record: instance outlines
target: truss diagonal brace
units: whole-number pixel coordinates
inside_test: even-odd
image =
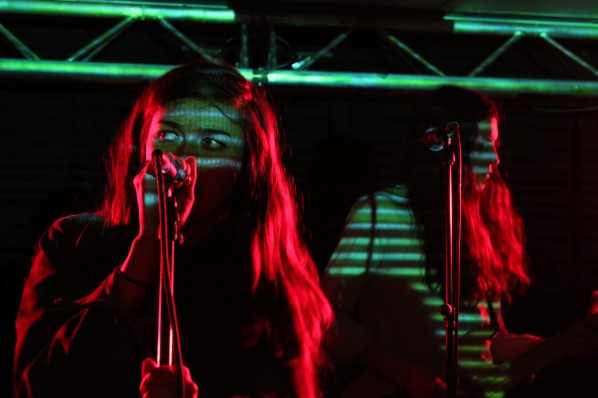
[[[539,36],[562,53],[584,68],[592,73],[593,75],[598,77],[598,71],[592,66],[580,57],[575,54],[553,39],[546,33],[539,34]]]
[[[318,52],[299,61],[293,63],[291,67],[295,70],[306,70],[323,56],[327,53],[330,52],[344,41],[351,33],[353,29],[349,29],[342,33],[334,39]]]
[[[414,59],[420,63],[430,71],[435,74],[439,76],[446,76],[443,72],[428,61],[412,49],[406,44],[394,36],[388,33],[384,29],[379,29],[378,32],[393,48],[402,50]]]
[[[212,62],[216,61],[209,55],[200,47],[197,45],[190,39],[175,27],[166,20],[161,18],[158,22],[164,27],[175,37],[185,45],[190,48],[193,52],[202,58]]]
[[[7,28],[0,24],[0,34],[4,35],[8,40],[21,55],[28,59],[34,60],[38,60],[41,58],[35,53],[24,43],[13,34]]]
[[[468,74],[469,77],[477,76],[492,63],[499,57],[503,54],[514,44],[523,36],[522,32],[518,31],[497,49]]]
[[[80,60],[86,61],[90,60],[127,29],[135,21],[135,17],[128,17],[101,35],[67,59],[70,62]]]

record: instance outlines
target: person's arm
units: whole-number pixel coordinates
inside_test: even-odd
[[[127,320],[103,297],[104,290],[114,285],[114,276],[109,265],[104,269],[98,268],[93,259],[101,254],[88,251],[88,242],[84,232],[95,229],[98,219],[76,217],[59,220],[41,240],[39,251],[34,259],[32,269],[25,286],[16,322],[17,341],[15,348],[14,380],[16,397],[57,397],[98,396],[102,395],[118,397],[136,390],[135,385],[128,384],[126,378],[134,370],[133,376],[138,375],[138,368],[130,363],[138,354],[138,345]],[[111,383],[106,383],[106,376],[111,378]]]
[[[544,339],[541,337],[530,334],[517,334],[508,332],[503,319],[500,305],[493,305],[498,327],[497,331],[490,340],[490,352],[494,363],[499,364],[511,361],[541,343]]]
[[[134,314],[145,298],[147,288],[156,279],[160,262],[160,252],[158,198],[155,178],[149,171],[152,166],[151,162],[135,177],[133,182],[136,189],[139,226],[139,232],[132,244],[128,255],[118,272],[119,280],[117,305],[121,310]],[[195,188],[197,171],[196,158],[189,155],[184,161],[188,166],[190,183],[182,186],[174,192],[179,218],[179,228],[183,227],[189,215],[195,199]]]

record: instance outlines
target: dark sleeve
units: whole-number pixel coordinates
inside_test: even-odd
[[[34,259],[31,272],[26,282],[16,322],[17,342],[15,348],[14,384],[16,397],[130,397],[138,395],[137,389],[140,383],[141,353],[128,319],[117,311],[107,298],[106,293],[114,284],[114,274],[109,271],[104,273],[98,271],[93,260],[95,253],[86,252],[83,229],[64,219],[58,221],[40,240],[38,252]]]

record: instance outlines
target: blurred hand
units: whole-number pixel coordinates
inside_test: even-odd
[[[577,324],[575,332],[581,339],[581,343],[567,354],[570,359],[576,359],[598,355],[598,313],[593,310],[594,312]]]
[[[139,389],[143,398],[178,398],[178,384],[176,367],[173,365],[165,365],[158,367],[155,361],[150,358],[146,358],[142,364],[142,381]],[[184,366],[183,371],[185,393],[184,398],[198,398],[198,388],[192,379],[188,368]]]
[[[511,361],[544,341],[544,338],[529,334],[512,334],[498,331],[491,340],[490,350],[494,362],[498,364]]]
[[[446,385],[444,381],[430,373],[427,370],[419,368],[412,368],[411,372],[409,375],[409,383],[405,386],[412,398],[440,398],[446,396]]]

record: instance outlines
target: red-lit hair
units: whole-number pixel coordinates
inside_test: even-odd
[[[488,97],[478,92],[452,86],[445,86],[434,91],[420,104],[411,136],[407,139],[403,162],[403,170],[408,189],[410,201],[426,253],[426,276],[430,285],[441,285],[444,280],[445,257],[444,216],[446,189],[446,168],[443,158],[443,152],[433,152],[424,145],[422,136],[429,127],[442,128],[447,122],[458,122],[460,127],[463,161],[463,200],[462,207],[463,221],[462,272],[464,298],[468,299],[505,298],[509,301],[513,292],[522,291],[530,285],[530,281],[522,220],[514,208],[510,191],[502,176],[500,167],[495,167],[483,191],[478,190],[475,176],[471,169],[469,156],[478,133],[478,122],[495,117],[498,123],[501,118],[497,105]]]
[[[528,262],[525,246],[525,238],[523,222],[519,214],[514,210],[511,192],[499,172],[495,170],[487,181],[484,191],[475,189],[476,179],[472,171],[466,170],[464,178],[464,190],[468,193],[463,197],[462,206],[462,212],[464,221],[463,236],[467,246],[469,255],[475,260],[470,263],[475,269],[477,287],[474,295],[479,299],[488,297],[494,299],[505,297],[509,302],[512,292],[523,292],[531,283],[528,274]]]
[[[317,271],[298,230],[298,211],[294,186],[282,162],[277,121],[262,89],[248,82],[235,68],[212,63],[198,62],[173,69],[150,84],[142,93],[112,147],[108,161],[109,184],[101,210],[108,226],[135,224],[137,213],[133,177],[140,172],[145,160],[145,143],[152,114],[156,108],[176,99],[191,98],[207,101],[223,101],[233,104],[244,118],[244,137],[247,144],[244,163],[230,207],[230,218],[238,220],[238,230],[242,231],[246,241],[245,254],[251,259],[252,275],[251,291],[254,296],[273,289],[279,302],[276,314],[260,314],[263,318],[256,322],[257,330],[245,331],[248,339],[256,338],[255,333],[276,340],[282,335],[290,336],[293,347],[284,347],[285,341],[270,341],[273,346],[283,345],[280,350],[291,350],[296,354],[292,364],[297,397],[312,398],[322,396],[318,380],[326,362],[322,347],[324,336],[332,321],[332,312],[327,300],[319,288]],[[283,331],[272,330],[280,326],[280,319],[288,319]]]

